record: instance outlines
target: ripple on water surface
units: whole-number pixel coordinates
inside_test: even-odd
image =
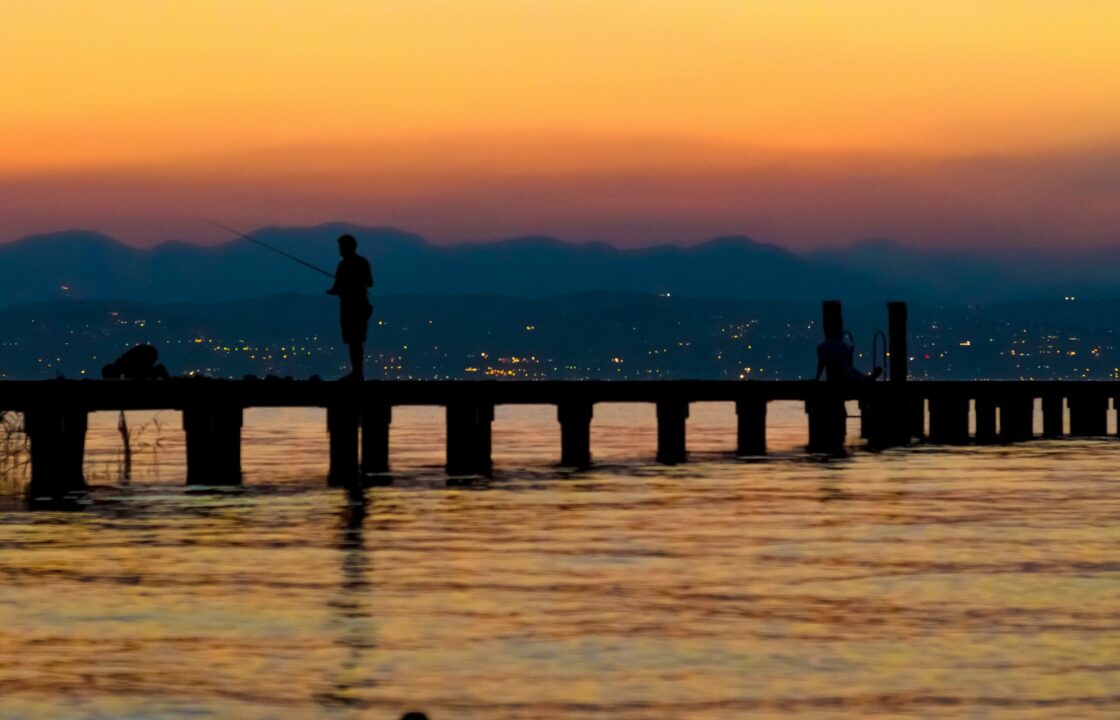
[[[317,412],[248,412],[245,431],[247,485],[241,493],[197,493],[184,490],[178,418],[166,414],[156,463],[139,447],[135,480],[126,487],[115,480],[116,416],[94,418],[88,470],[104,483],[92,508],[79,514],[0,512],[0,716],[394,717],[414,706],[440,718],[1015,717],[1117,717],[1120,713],[1120,488],[1120,445],[1108,441],[1042,442],[1010,448],[900,450],[830,462],[809,461],[792,450],[803,438],[803,417],[789,408],[772,410],[775,458],[739,463],[722,454],[734,437],[733,410],[713,405],[694,409],[689,434],[697,462],[669,469],[643,463],[655,446],[652,411],[597,407],[593,446],[602,466],[585,474],[556,470],[558,432],[551,408],[500,409],[495,424],[495,480],[448,488],[442,477],[442,414],[424,408],[397,411],[393,427],[395,484],[356,497],[324,488],[325,420]],[[135,414],[133,428],[152,419]]]

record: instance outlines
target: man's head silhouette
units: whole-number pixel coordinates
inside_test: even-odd
[[[347,257],[356,253],[357,243],[356,239],[351,234],[344,234],[338,238],[338,242],[340,254],[343,257]]]

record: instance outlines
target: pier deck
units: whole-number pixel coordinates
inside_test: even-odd
[[[490,428],[496,404],[555,404],[564,466],[586,467],[591,464],[590,425],[596,403],[650,403],[657,406],[658,461],[673,465],[687,460],[686,426],[690,402],[735,402],[738,419],[737,449],[742,456],[765,454],[766,408],[770,401],[800,401],[806,403],[810,452],[842,452],[845,445],[846,401],[859,401],[863,437],[871,448],[885,448],[922,440],[945,444],[1017,442],[1043,437],[1107,435],[1109,412],[1120,393],[1120,381],[927,381],[827,383],[807,381],[373,381],[361,383],[281,380],[221,380],[194,378],[163,381],[96,380],[0,381],[0,410],[23,412],[32,446],[32,497],[57,497],[85,488],[82,466],[87,415],[93,411],[138,410],[180,410],[186,435],[188,483],[231,484],[240,483],[240,431],[244,409],[254,407],[321,407],[327,410],[330,439],[330,482],[343,485],[389,470],[389,432],[393,406],[430,405],[447,407],[447,471],[451,476],[491,473]],[[1040,432],[1034,426],[1036,401],[1043,411]]]

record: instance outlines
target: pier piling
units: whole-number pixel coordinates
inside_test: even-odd
[[[966,445],[969,441],[969,400],[966,396],[954,395],[938,395],[929,397],[929,437],[930,441],[937,444],[956,445]]]
[[[380,474],[389,472],[390,425],[392,420],[392,405],[382,402],[372,402],[363,406],[361,413],[361,471],[363,475]]]
[[[1042,434],[1043,438],[1056,438],[1064,435],[1064,397],[1056,394],[1048,394],[1042,397],[1042,417],[1043,421]]]
[[[558,420],[561,427],[561,466],[579,469],[585,469],[591,466],[590,429],[593,413],[593,404],[585,401],[569,401],[559,403],[557,407]]]
[[[33,502],[45,500],[61,501],[67,494],[83,490],[87,487],[83,472],[84,446],[88,420],[87,413],[83,411],[46,408],[26,411],[24,422],[25,430],[30,440],[31,474],[28,496]]]
[[[447,405],[447,431],[446,472],[452,476],[464,476],[471,475],[490,476],[492,472],[492,423],[494,416],[494,404],[475,401],[457,401]]]
[[[672,399],[657,402],[657,462],[664,464],[672,465],[685,462],[687,458],[686,437],[686,422],[689,415],[689,403],[684,400]]]
[[[1033,422],[1034,418],[1034,398],[1026,395],[1014,394],[1002,398],[1000,402],[1000,428],[999,433],[1001,442],[1010,443],[1028,441],[1034,438]]]
[[[1072,394],[1067,398],[1070,414],[1070,435],[1077,437],[1088,437],[1105,436],[1107,432],[1107,419],[1109,400],[1107,395],[1077,392]]]
[[[997,409],[998,405],[995,398],[984,396],[975,399],[975,413],[976,419],[975,440],[977,444],[994,444],[998,442],[997,427]]]
[[[242,481],[241,456],[241,430],[243,422],[243,409],[239,406],[217,405],[193,405],[183,409],[182,418],[186,439],[187,485],[239,485]]]
[[[846,425],[847,417],[844,399],[838,396],[826,396],[806,401],[805,406],[808,417],[808,451],[814,453],[843,454],[846,437]]]
[[[329,436],[329,461],[328,484],[333,487],[348,487],[354,484],[359,477],[359,437],[360,413],[356,405],[346,403],[333,405],[327,407],[327,424]]]
[[[760,456],[766,454],[766,433],[767,401],[762,398],[744,398],[736,401],[735,405],[737,418],[737,454],[742,457],[751,456]]]

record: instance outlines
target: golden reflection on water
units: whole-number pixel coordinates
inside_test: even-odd
[[[185,493],[178,417],[165,413],[158,468],[139,450],[133,483],[119,485],[110,460],[119,445],[114,414],[91,420],[89,465],[106,468],[95,506],[83,513],[0,512],[0,716],[398,717],[407,708],[422,708],[436,720],[449,718],[1120,717],[1120,444],[1104,441],[1042,442],[1007,448],[907,449],[828,462],[808,461],[793,450],[805,438],[801,409],[777,404],[771,411],[771,460],[742,463],[720,455],[734,444],[734,414],[727,405],[694,406],[688,436],[696,462],[669,469],[648,464],[655,438],[652,408],[597,407],[592,449],[602,466],[586,474],[557,471],[558,433],[551,408],[500,408],[494,432],[498,478],[478,485],[447,488],[442,478],[442,412],[424,408],[397,410],[393,427],[395,485],[352,496],[325,488],[326,424],[320,412],[257,411],[246,413],[244,493]]]

